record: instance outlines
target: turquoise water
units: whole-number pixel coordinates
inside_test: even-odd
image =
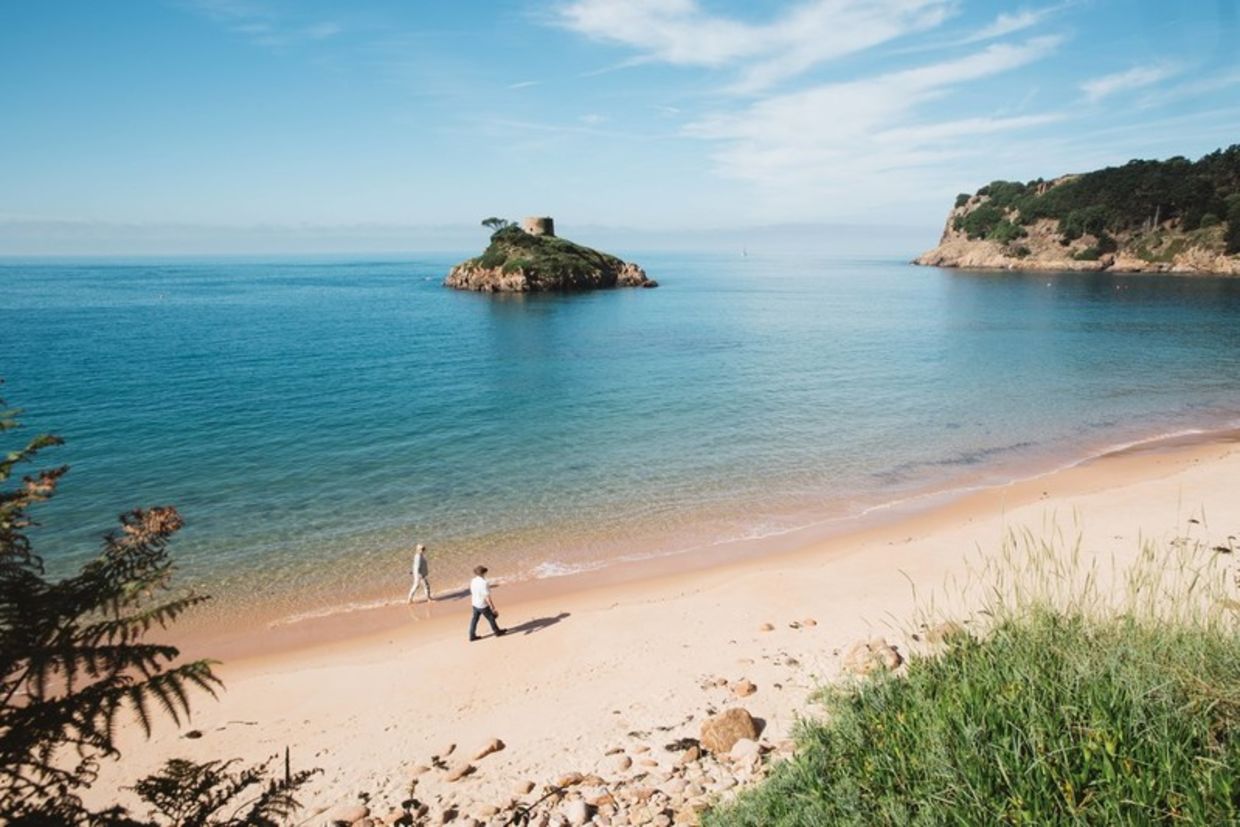
[[[114,514],[139,504],[175,503],[188,521],[175,547],[183,581],[206,587],[224,609],[260,602],[277,613],[338,606],[379,594],[404,595],[409,545],[429,543],[439,585],[456,584],[479,559],[504,577],[550,576],[621,557],[668,553],[732,538],[764,536],[818,520],[844,517],[927,490],[992,482],[1044,470],[1120,443],[1184,429],[1226,427],[1240,419],[1240,281],[1205,278],[1055,274],[975,274],[915,268],[898,261],[801,256],[634,255],[663,287],[575,296],[502,297],[457,293],[438,284],[459,254],[368,261],[7,262],[0,266],[4,303],[0,364],[6,399],[25,408],[29,430],[55,431],[69,440],[53,459],[73,466],[56,501],[42,510],[38,543],[55,571],[87,558]]]

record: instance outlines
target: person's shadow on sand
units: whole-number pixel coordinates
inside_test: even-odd
[[[529,635],[558,623],[571,616],[569,612],[561,612],[557,615],[533,619],[507,629],[507,634],[520,634]]]

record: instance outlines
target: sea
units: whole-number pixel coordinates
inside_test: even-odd
[[[131,507],[173,504],[187,523],[172,545],[177,584],[209,593],[220,616],[258,609],[275,622],[405,598],[412,545],[427,544],[436,589],[459,587],[479,562],[501,581],[552,578],[635,559],[669,556],[856,519],[878,509],[1040,474],[1143,440],[1240,426],[1240,280],[1197,276],[951,271],[910,266],[905,254],[631,252],[661,287],[565,295],[481,295],[442,288],[445,271],[468,252],[314,258],[11,259],[0,262],[0,397],[22,410],[23,429],[1,435],[6,451],[38,432],[58,433],[67,443],[40,456],[41,464],[71,466],[55,499],[37,509],[33,541],[56,577],[98,555],[101,536]]]

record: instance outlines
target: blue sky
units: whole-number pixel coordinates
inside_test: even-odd
[[[562,226],[696,228],[825,221],[939,227],[954,194],[999,178],[1029,179],[1146,157],[1200,154],[1240,140],[1240,2],[1220,0],[1181,3],[1105,0],[1017,3],[952,0],[563,0],[426,2],[290,0],[133,0],[126,2],[6,2],[0,9],[0,252],[56,252],[57,238],[76,251],[87,237],[106,249],[228,247],[228,238],[269,238],[295,248],[309,236],[399,249],[402,238],[433,239],[437,227],[473,226],[485,215],[553,214]]]

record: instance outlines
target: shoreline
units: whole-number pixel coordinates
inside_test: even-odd
[[[1026,259],[1010,259],[1003,263],[971,264],[935,259],[931,250],[910,261],[914,266],[973,272],[1011,272],[1083,274],[1107,274],[1136,276],[1157,275],[1184,277],[1205,277],[1232,278],[1240,276],[1240,269],[1163,269],[1161,263],[1152,263],[1147,267],[1109,264],[1090,260],[1059,259],[1043,261]]]
[[[1240,428],[1186,428],[1149,437],[1119,442],[1079,458],[1057,462],[1040,471],[998,482],[979,482],[995,469],[984,469],[970,482],[920,490],[886,501],[865,506],[859,512],[821,518],[762,536],[710,541],[672,551],[596,560],[587,568],[544,577],[496,578],[492,582],[499,600],[520,603],[570,596],[576,592],[704,572],[713,569],[802,553],[827,542],[845,542],[922,518],[934,519],[937,512],[969,507],[977,500],[989,500],[1003,492],[1019,493],[1042,480],[1131,454],[1187,450],[1240,441]],[[404,601],[403,589],[375,591],[351,603],[279,617],[262,617],[257,610],[242,614],[235,623],[212,622],[193,628],[176,643],[188,657],[209,657],[233,664],[363,639],[401,628],[421,611],[427,615],[466,614],[467,583],[463,581],[450,589],[438,588],[436,599],[429,607],[421,597],[411,606]]]
[[[653,784],[680,771],[674,741],[698,737],[702,720],[720,710],[741,705],[764,723],[760,740],[781,755],[800,718],[813,714],[812,695],[842,673],[842,654],[855,642],[883,636],[905,655],[922,650],[913,625],[931,598],[932,618],[969,621],[970,606],[951,596],[1015,533],[1058,539],[1101,562],[1133,560],[1143,542],[1227,544],[1240,534],[1240,514],[1233,497],[1240,480],[1240,429],[1143,442],[1058,471],[974,492],[910,515],[807,542],[798,537],[768,554],[688,567],[681,558],[610,570],[602,577],[567,578],[501,587],[494,593],[508,637],[465,642],[466,601],[382,610],[306,625],[276,648],[186,653],[224,658],[218,672],[227,687],[217,700],[196,696],[193,717],[182,731],[162,720],[148,740],[136,722],[121,726],[121,761],[105,765],[92,795],[125,803],[125,793],[113,793],[173,757],[259,761],[290,748],[294,768],[320,767],[325,771],[306,791],[299,820],[308,824],[329,808],[362,800],[378,815],[414,795],[434,811],[452,810],[488,821],[492,806],[511,806],[516,781],[534,782],[536,790],[567,772],[595,773],[609,784]],[[495,738],[504,742],[501,752],[473,761],[475,750]],[[475,772],[454,781],[447,769],[469,761]],[[709,795],[732,796],[736,779],[728,777]],[[632,760],[619,778],[617,750]]]

